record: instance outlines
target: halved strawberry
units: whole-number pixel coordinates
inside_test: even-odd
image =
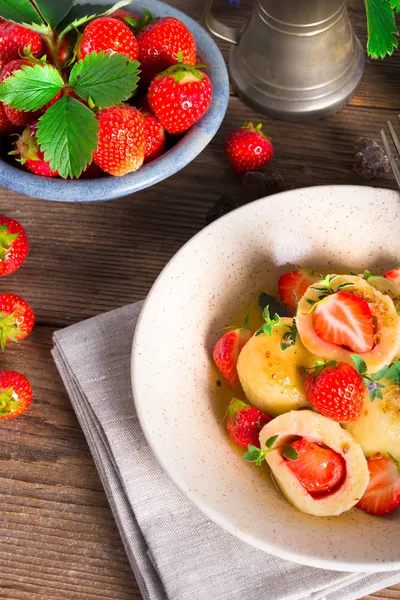
[[[296,304],[295,295],[298,301],[303,297],[303,296],[308,287],[322,278],[315,272],[305,269],[299,269],[283,274],[280,278],[278,284],[279,295],[282,303],[292,310],[294,314],[296,310]]]
[[[398,285],[400,285],[400,267],[393,269],[385,273],[384,278],[388,279],[388,280],[392,281]]]
[[[345,462],[342,456],[324,445],[319,444],[305,438],[301,438],[289,444],[297,451],[298,458],[294,460],[288,460],[284,457],[288,466],[292,470],[303,486],[308,492],[314,496],[331,492],[334,488],[338,487],[345,477],[346,469]]]
[[[228,407],[227,416],[227,429],[233,441],[240,446],[246,448],[250,445],[260,448],[259,434],[262,428],[271,420],[270,416],[266,414],[238,399],[233,398]]]
[[[213,356],[215,363],[217,367],[227,383],[232,388],[239,386],[239,380],[237,370],[237,362],[240,352],[245,344],[247,343],[252,336],[252,332],[247,328],[245,323],[244,327],[235,329],[227,332],[218,340],[214,347]]]
[[[313,321],[315,331],[320,338],[330,343],[345,347],[358,354],[368,352],[374,347],[374,325],[372,313],[369,304],[362,298],[353,294],[341,291],[328,296],[315,307]]]
[[[400,476],[399,465],[395,460],[383,456],[374,458],[368,459],[368,467],[370,475],[370,482],[363,496],[356,506],[361,509],[371,514],[378,515],[383,515],[393,511],[400,505]]]

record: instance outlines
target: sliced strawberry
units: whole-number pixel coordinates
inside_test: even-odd
[[[239,386],[239,380],[237,370],[237,362],[240,352],[243,347],[249,340],[252,336],[252,332],[248,329],[244,327],[235,329],[224,334],[217,342],[214,348],[213,357],[217,367],[228,384],[232,388]]]
[[[290,444],[296,451],[298,456],[297,460],[291,460],[285,459],[287,464],[307,491],[314,496],[328,493],[335,489],[343,481],[346,471],[345,462],[342,456],[330,448],[306,439],[307,438],[301,438]]]
[[[240,446],[247,449],[250,444],[260,448],[259,434],[262,428],[271,420],[270,416],[247,404],[235,398],[229,403],[227,417],[227,429],[233,441]]]
[[[284,274],[280,278],[278,284],[279,295],[282,303],[291,309],[295,314],[296,308],[296,304],[295,295],[298,301],[302,298],[308,287],[322,278],[317,274],[311,271],[304,269],[298,269]]]
[[[348,348],[355,353],[361,354],[370,351],[374,345],[374,325],[372,313],[368,303],[363,298],[346,292],[338,292],[329,296],[315,307],[313,322],[315,331],[319,337],[327,342]]]
[[[384,274],[384,278],[388,279],[388,280],[392,281],[398,285],[400,285],[400,266],[399,268],[393,269]]]
[[[368,460],[368,467],[370,475],[370,482],[363,496],[356,506],[361,509],[371,514],[378,515],[383,515],[393,511],[400,505],[400,477],[399,466],[395,461],[385,457],[377,457]]]

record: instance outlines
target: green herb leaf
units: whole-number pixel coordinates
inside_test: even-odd
[[[285,332],[281,339],[280,348],[284,351],[293,346],[296,344],[298,331],[295,319],[293,319],[292,324],[287,332]]]
[[[384,58],[387,54],[391,54],[398,44],[397,36],[398,32],[394,15],[394,11],[390,4],[387,0],[365,0],[365,4],[367,13],[367,23],[368,35],[367,50],[369,55],[373,58]]]
[[[366,374],[368,370],[365,362],[359,355],[355,354],[351,354],[351,357],[355,366],[357,372],[361,375],[362,375]]]
[[[129,99],[135,90],[139,79],[138,72],[139,62],[131,60],[124,55],[119,53],[113,54],[106,54],[102,52],[88,54],[84,59],[76,63],[73,68],[70,75],[70,85],[77,95],[86,100],[91,97],[94,103],[98,106],[106,107]]]
[[[292,446],[288,446],[282,453],[283,456],[289,460],[297,460],[298,458],[298,454],[296,450]]]
[[[243,456],[244,459],[249,462],[254,463],[258,466],[261,466],[262,463],[265,458],[266,454],[267,453],[252,445],[249,445],[247,451]]]
[[[19,110],[36,111],[44,106],[53,99],[64,86],[64,82],[58,71],[53,66],[42,64],[44,66],[37,64],[33,66],[24,65],[20,70],[14,72],[12,76],[7,78],[4,83],[0,84],[0,100],[10,106]]]
[[[64,96],[59,100],[39,119],[37,136],[39,144],[45,155],[45,160],[50,162],[51,170],[58,170],[61,177],[79,177],[84,169],[91,163],[93,151],[97,149],[98,137],[98,123],[92,111],[79,101],[69,96]]]
[[[370,392],[370,399],[372,403],[376,398],[381,399],[383,398],[382,389],[379,387],[376,388],[376,389]]]
[[[38,11],[45,21],[49,24],[51,28],[55,28],[66,16],[69,13],[73,6],[73,0],[32,0]]]
[[[268,450],[270,450],[273,446],[279,437],[279,435],[276,435],[271,437],[266,440],[265,444]]]
[[[373,381],[379,381],[379,380],[384,378],[388,372],[389,368],[386,364],[385,366],[380,369],[379,371],[374,374],[371,375],[372,382]]]
[[[43,21],[37,11],[29,0],[0,0],[0,16],[5,19],[21,24],[24,23],[35,23],[39,25],[43,23]]]
[[[263,316],[265,323],[256,334],[256,336],[263,334],[272,335],[273,329],[276,326],[285,326],[281,322],[279,315],[275,313],[272,320],[270,316],[269,306],[265,306],[263,313]]]
[[[395,361],[395,362],[391,364],[386,375],[386,379],[389,380],[393,380],[396,385],[400,385],[400,361]]]

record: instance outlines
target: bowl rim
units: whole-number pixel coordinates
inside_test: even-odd
[[[148,316],[147,311],[152,295],[172,263],[179,259],[186,250],[196,244],[199,237],[204,235],[222,222],[230,220],[233,214],[245,214],[249,207],[267,202],[271,198],[267,196],[242,206],[221,217],[198,232],[177,251],[160,273],[150,290],[145,300],[137,321],[132,345],[131,360],[131,382],[133,397],[140,425],[147,442],[161,467],[170,479],[189,500],[205,515],[211,520],[232,535],[260,550],[288,561],[308,566],[335,571],[372,573],[396,571],[400,569],[400,561],[388,562],[355,562],[349,563],[341,559],[333,558],[328,560],[305,552],[301,553],[295,550],[289,550],[276,544],[272,544],[266,540],[257,540],[251,535],[244,532],[229,519],[202,500],[199,495],[194,492],[188,487],[180,473],[169,463],[153,441],[153,436],[141,410],[141,404],[135,401],[139,391],[136,384],[136,372],[140,372],[139,363],[139,354],[136,350]],[[284,197],[300,191],[312,190],[318,194],[318,190],[330,191],[347,189],[351,192],[356,190],[371,191],[393,198],[400,194],[397,190],[367,186],[348,185],[335,184],[337,185],[308,186],[282,192],[273,196],[282,198],[284,203]]]
[[[207,54],[209,65],[208,72],[213,84],[213,95],[210,107],[206,115],[185,134],[173,147],[160,157],[145,165],[137,172],[121,177],[106,176],[98,179],[84,180],[67,180],[47,178],[27,172],[5,161],[0,158],[0,185],[9,190],[32,197],[48,200],[70,202],[106,201],[120,198],[154,185],[175,174],[181,170],[202,152],[216,134],[225,115],[229,99],[229,79],[226,65],[220,50],[208,32],[190,16],[177,9],[158,0],[138,0],[134,3],[137,9],[150,5],[150,9],[158,16],[172,16],[181,20],[187,25],[196,39],[200,56]]]

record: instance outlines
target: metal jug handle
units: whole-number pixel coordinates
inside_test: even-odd
[[[236,45],[239,41],[240,35],[240,30],[230,27],[226,25],[217,19],[212,15],[212,7],[214,0],[208,0],[206,4],[205,11],[204,15],[205,23],[210,32],[212,33],[217,37],[224,40]]]

